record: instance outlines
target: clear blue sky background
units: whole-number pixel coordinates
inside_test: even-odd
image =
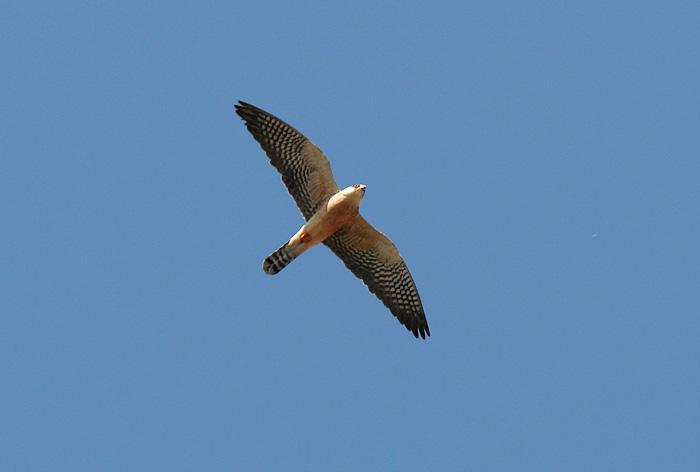
[[[0,469],[8,471],[301,470],[700,471],[700,7],[696,1],[480,2],[3,2],[0,14],[0,318]],[[267,159],[231,109],[238,98],[262,106],[304,132],[329,155],[339,184],[367,183],[363,214],[394,239],[412,270],[424,301],[433,337],[416,341],[325,247],[316,248],[272,279],[261,271],[261,260],[296,230],[303,220]]]

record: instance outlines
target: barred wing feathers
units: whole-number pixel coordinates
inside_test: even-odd
[[[240,101],[234,107],[236,112],[244,121],[247,128],[266,153],[271,163],[279,172],[285,185],[297,204],[306,220],[310,219],[323,201],[339,190],[332,174],[329,161],[321,150],[297,130],[271,114],[253,105]]]
[[[365,283],[370,291],[375,294],[401,323],[418,338],[419,334],[423,339],[430,334],[422,303],[413,279],[403,259],[390,239],[371,225],[359,214],[352,225],[335,233],[324,242],[344,263],[353,273]]]

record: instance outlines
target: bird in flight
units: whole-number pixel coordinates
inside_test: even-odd
[[[271,163],[281,174],[282,180],[307,221],[290,239],[263,261],[263,271],[274,276],[298,256],[315,245],[322,243],[331,249],[344,263],[351,272],[365,283],[369,290],[377,296],[391,312],[417,338],[431,336],[420,297],[411,275],[403,259],[390,239],[367,222],[359,213],[359,204],[365,194],[366,185],[356,184],[340,190],[332,174],[329,161],[321,150],[302,134],[282,120],[256,106],[240,101],[234,107],[236,112],[244,121],[247,128],[266,153]]]

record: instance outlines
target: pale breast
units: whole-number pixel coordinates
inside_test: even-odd
[[[351,223],[358,213],[358,204],[339,192],[330,198],[305,225],[306,230],[312,235],[314,240],[319,242],[325,239],[334,233],[339,229]]]

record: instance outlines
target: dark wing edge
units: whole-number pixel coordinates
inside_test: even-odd
[[[396,252],[395,260],[388,261],[380,253],[382,249],[357,243],[357,239],[352,236],[353,227],[338,231],[324,242],[343,262],[348,269],[356,276],[361,279],[368,288],[391,312],[406,329],[412,332],[415,337],[425,339],[430,333],[423,306],[414,281],[408,267],[395,249],[393,242],[362,219],[363,224],[375,231],[379,236],[380,245],[390,244],[392,249]]]

